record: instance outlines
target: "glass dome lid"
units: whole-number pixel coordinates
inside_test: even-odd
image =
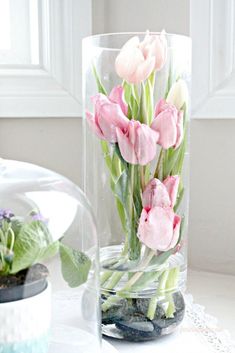
[[[22,162],[0,159],[0,319],[1,323],[0,334],[0,351],[4,353],[18,352],[31,353],[71,353],[100,352],[100,337],[99,290],[98,247],[95,222],[87,199],[81,191],[74,183],[62,176],[51,171],[32,164]]]

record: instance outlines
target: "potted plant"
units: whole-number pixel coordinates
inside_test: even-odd
[[[33,210],[24,218],[15,215],[12,210],[0,209],[0,320],[1,324],[0,335],[0,352],[5,353],[38,353],[46,353],[48,349],[48,339],[50,328],[51,306],[51,288],[49,278],[49,272],[46,266],[41,263],[59,253],[61,264],[61,269],[63,277],[70,287],[76,287],[84,283],[87,279],[89,271],[91,266],[91,262],[87,255],[64,244],[62,238],[55,241],[50,233],[47,221],[37,210]]]

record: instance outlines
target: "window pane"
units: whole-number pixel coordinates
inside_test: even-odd
[[[39,36],[38,13],[38,0],[0,0],[0,65],[39,65]]]

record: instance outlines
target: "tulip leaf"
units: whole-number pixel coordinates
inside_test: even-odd
[[[182,187],[178,193],[178,195],[176,203],[174,207],[174,212],[177,212],[179,206],[183,198],[184,194],[184,188],[182,185]]]
[[[150,78],[149,78],[146,83],[145,90],[145,97],[146,107],[147,121],[148,125],[150,125],[152,121],[153,117],[153,108],[154,110],[153,101],[153,87],[151,83]]]
[[[176,247],[173,248],[167,251],[163,252],[162,252],[159,254],[155,256],[154,256],[149,265],[150,266],[160,266],[164,263],[165,263],[168,258],[173,254],[175,253],[176,249]]]
[[[115,183],[114,181],[114,192],[115,194],[123,205],[125,209],[127,209],[127,205],[126,205],[128,197],[128,176],[126,170],[124,170],[119,177]]]
[[[145,86],[144,83],[141,83],[141,94],[139,107],[138,114],[137,116],[139,121],[142,123],[148,124],[148,120],[146,96]]]
[[[93,73],[96,81],[98,92],[103,94],[107,96],[107,92],[102,83],[95,67],[95,65],[93,65]]]
[[[142,275],[134,285],[132,285],[131,290],[134,291],[132,290],[138,291],[142,289],[145,289],[148,285],[157,280],[162,273],[161,271],[153,271],[149,272],[146,272],[142,274]]]

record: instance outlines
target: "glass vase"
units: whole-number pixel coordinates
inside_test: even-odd
[[[163,33],[126,33],[98,35],[86,38],[83,43],[84,138],[84,189],[91,202],[97,221],[100,242],[102,327],[103,335],[131,341],[141,341],[152,340],[175,331],[184,318],[185,306],[183,294],[186,286],[187,256],[188,194],[189,157],[188,153],[190,102],[191,38],[179,35]]]

